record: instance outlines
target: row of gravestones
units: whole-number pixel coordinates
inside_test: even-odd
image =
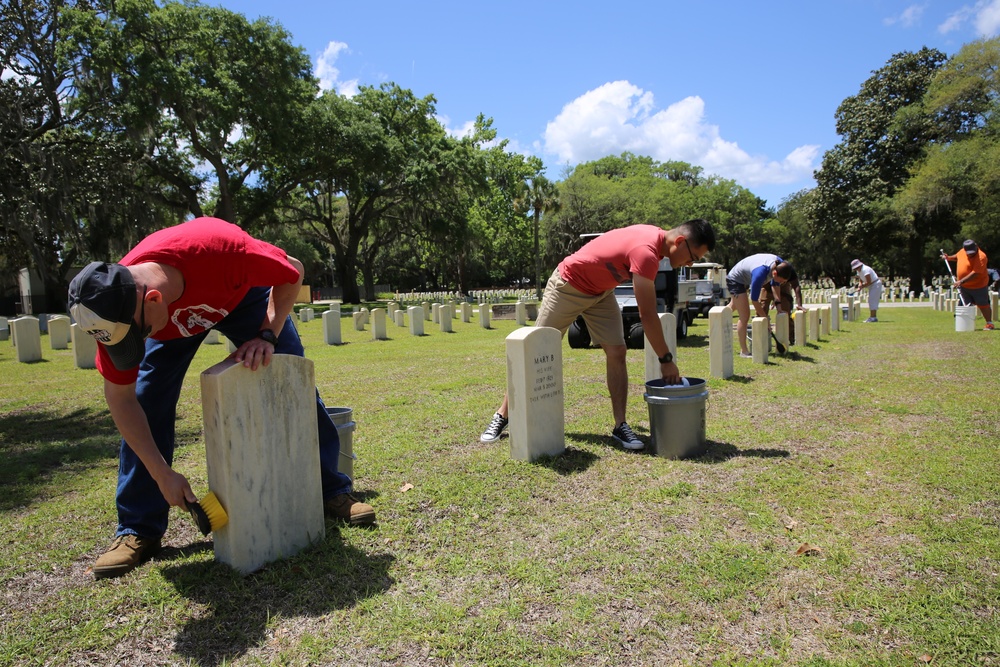
[[[942,290],[931,293],[931,301],[932,307],[936,310],[948,312],[954,314],[956,306],[963,305],[957,293],[957,290]],[[989,292],[992,313],[996,316],[1000,302],[1000,293],[992,291]]]
[[[404,310],[395,302],[390,302],[386,309],[378,308],[372,309],[362,308],[352,313],[352,323],[356,331],[365,331],[365,326],[370,326],[372,340],[384,340],[388,338],[387,322],[392,321],[399,328],[407,328],[412,336],[425,336],[425,322],[432,322],[438,325],[440,331],[444,333],[453,333],[453,320],[460,319],[464,323],[469,323],[473,315],[473,306],[467,302],[456,305],[424,302],[421,306],[410,306]],[[340,345],[343,341],[339,308],[324,312],[322,316],[324,342],[329,345]],[[531,313],[531,304],[520,302],[514,304],[515,318],[520,326],[525,326]],[[491,310],[489,304],[481,303],[478,309],[478,320],[481,328],[491,329]],[[308,322],[312,315],[307,315],[307,319],[302,319],[302,311],[312,309],[301,309],[300,320]]]
[[[55,350],[67,349],[72,345],[75,363],[78,368],[95,368],[96,342],[91,336],[84,333],[77,324],[71,323],[71,319],[64,315],[46,316],[45,323],[51,348]],[[10,338],[15,349],[18,361],[24,363],[36,362],[42,359],[41,331],[42,333],[41,319],[33,316],[23,316],[14,319],[0,318],[0,341]]]
[[[840,296],[833,293],[828,304],[810,305],[803,311],[795,311],[791,317],[786,313],[776,314],[773,338],[786,349],[792,345],[789,334],[790,327],[794,326],[795,342],[803,345],[806,341],[819,342],[822,336],[829,336],[832,331],[839,331],[842,320],[856,321],[861,319],[861,299],[848,295],[846,305],[841,305]],[[710,360],[709,371],[711,376],[724,379],[734,375],[733,310],[727,306],[716,306],[709,311],[709,352]],[[772,333],[769,320],[765,317],[754,317],[750,323],[751,356],[753,363],[767,363]]]

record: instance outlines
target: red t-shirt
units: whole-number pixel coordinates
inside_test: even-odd
[[[963,250],[958,250],[957,257],[957,278],[960,280],[973,272],[977,273],[977,277],[963,283],[962,287],[969,289],[977,289],[988,286],[989,278],[987,270],[987,256],[980,248],[975,255],[969,255]]]
[[[641,224],[609,231],[590,241],[578,251],[564,259],[558,266],[559,274],[575,288],[587,294],[599,295],[630,279],[633,273],[652,280],[656,278],[660,261],[664,256],[661,251],[667,233],[658,226]]]
[[[156,340],[170,340],[199,334],[211,328],[229,314],[241,301],[252,287],[266,287],[297,282],[299,278],[298,270],[288,262],[286,253],[281,249],[252,237],[236,225],[215,218],[203,217],[155,232],[139,243],[119,263],[125,266],[154,262],[172,266],[180,271],[184,279],[184,291],[180,298],[169,304],[170,320],[167,326],[155,335]],[[98,344],[97,367],[103,377],[116,384],[130,384],[136,381],[139,368],[123,371],[116,370],[103,345]]]

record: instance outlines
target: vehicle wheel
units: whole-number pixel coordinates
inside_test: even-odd
[[[678,321],[677,328],[677,339],[685,339],[688,334],[688,328],[689,324],[688,317],[687,313],[683,313]]]
[[[567,332],[567,338],[570,347],[574,349],[580,349],[589,347],[591,343],[591,338],[589,332],[586,327],[586,324],[578,320],[573,322],[570,326]]]
[[[634,323],[629,330],[627,341],[627,347],[633,349],[644,349],[644,331],[641,323]]]

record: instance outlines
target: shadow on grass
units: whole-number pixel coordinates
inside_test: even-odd
[[[95,465],[104,460],[117,458],[119,437],[117,429],[106,410],[79,409],[67,414],[57,414],[46,409],[28,408],[0,415],[0,457],[3,461],[0,471],[0,511],[7,511],[29,503],[38,496],[39,489],[48,483],[48,475],[52,471],[63,466],[75,464]]]
[[[561,475],[566,476],[583,472],[589,468],[599,457],[591,452],[567,446],[565,451],[560,456],[547,456],[537,459],[534,464],[551,469]]]
[[[215,666],[235,660],[268,641],[268,622],[274,617],[318,617],[335,610],[353,607],[361,600],[380,594],[390,589],[395,581],[387,574],[396,557],[389,554],[370,555],[344,543],[337,528],[327,523],[327,538],[321,543],[289,559],[272,564],[245,578],[228,566],[214,561],[167,566],[161,572],[181,595],[208,608],[182,626],[176,639],[175,653],[197,664]]]
[[[694,462],[714,464],[726,461],[738,457],[781,458],[787,458],[791,455],[787,450],[779,449],[751,448],[742,450],[729,443],[707,440],[705,453],[699,457],[688,459]]]

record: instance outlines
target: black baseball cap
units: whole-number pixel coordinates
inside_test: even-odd
[[[966,253],[972,255],[978,253],[978,247],[976,243],[970,239],[964,240],[963,246]]]
[[[92,262],[71,281],[68,292],[68,309],[78,325],[98,342],[104,345],[115,367],[121,371],[129,370],[139,365],[145,354],[144,334],[134,319],[137,295],[136,284],[129,270],[124,266],[114,263]]]

